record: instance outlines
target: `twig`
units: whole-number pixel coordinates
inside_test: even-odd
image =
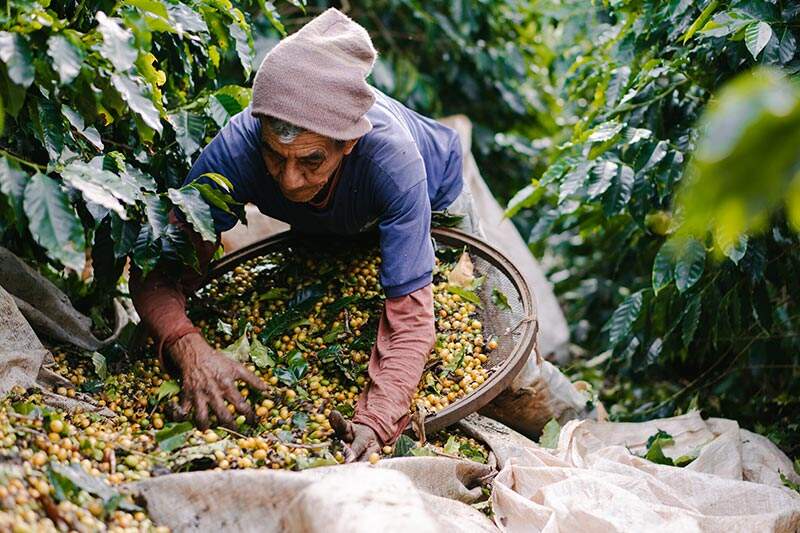
[[[42,165],[28,161],[4,149],[0,149],[0,154],[8,158],[16,161],[21,164],[28,166],[36,170],[41,172],[46,171],[46,165]]]

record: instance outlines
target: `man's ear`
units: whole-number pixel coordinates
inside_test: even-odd
[[[345,156],[350,154],[354,148],[358,140],[359,139],[354,139],[352,140],[346,141],[344,146],[343,153]]]

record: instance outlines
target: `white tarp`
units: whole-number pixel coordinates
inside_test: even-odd
[[[495,479],[492,497],[496,523],[501,530],[513,533],[539,531],[549,533],[575,531],[583,533],[660,531],[742,533],[760,531],[793,533],[800,530],[800,495],[780,485],[779,471],[796,480],[790,461],[767,439],[739,428],[735,421],[718,419],[703,421],[696,412],[678,417],[639,423],[599,423],[591,421],[572,421],[561,430],[557,450],[553,451],[534,445],[515,448]],[[675,440],[674,446],[665,449],[665,454],[673,458],[699,452],[697,459],[684,468],[656,464],[638,456],[644,453],[647,439],[659,430],[668,432]]]

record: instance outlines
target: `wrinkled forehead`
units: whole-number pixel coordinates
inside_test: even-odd
[[[298,129],[294,131],[287,132],[283,131],[276,132],[267,119],[261,117],[261,140],[273,148],[278,148],[282,147],[287,148],[312,147],[330,150],[334,149],[336,145],[336,141],[320,134],[305,130]]]

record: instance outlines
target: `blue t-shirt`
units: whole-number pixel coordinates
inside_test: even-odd
[[[204,150],[193,166],[185,183],[198,179],[211,183],[208,178],[200,178],[204,173],[215,172],[223,175],[233,183],[232,197],[242,203],[253,203],[264,214],[290,224],[293,230],[308,234],[356,235],[377,226],[380,235],[381,257],[380,281],[388,298],[407,295],[431,283],[434,255],[430,235],[431,210],[442,210],[453,202],[462,189],[462,154],[457,133],[444,125],[416,113],[374,88],[377,100],[367,115],[374,128],[359,140],[351,153],[344,158],[339,180],[326,206],[320,210],[306,203],[291,202],[283,196],[275,180],[268,174],[260,152],[261,136],[261,120],[252,116],[250,107],[233,117]],[[216,230],[222,232],[234,227],[237,218],[212,206]]]

